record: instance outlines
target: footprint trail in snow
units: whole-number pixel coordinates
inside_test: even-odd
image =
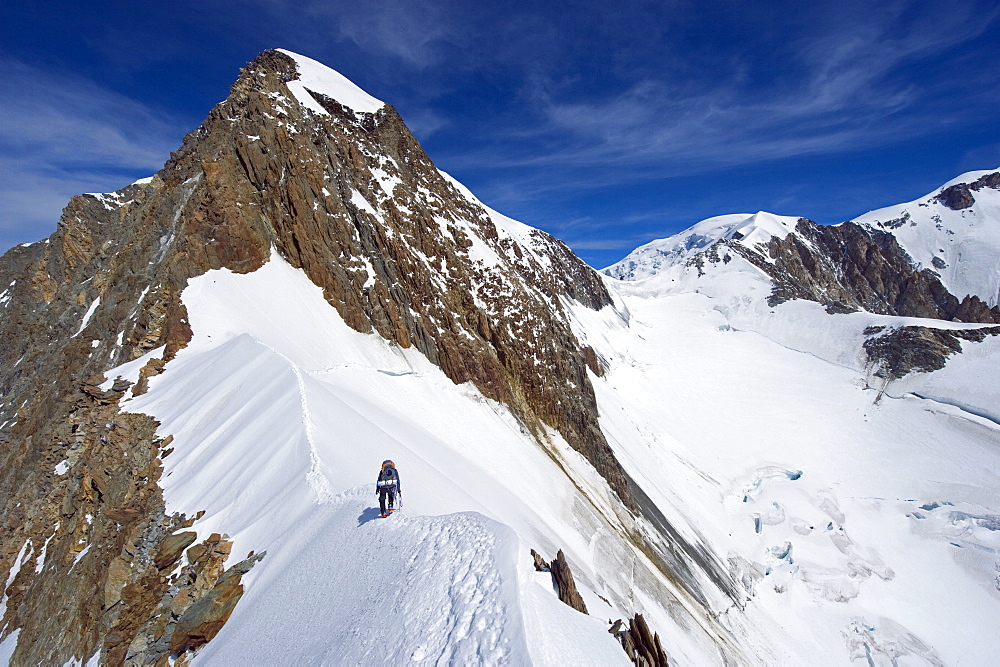
[[[345,492],[328,504],[317,506],[309,522],[310,530],[298,532],[296,548],[279,551],[285,562],[271,562],[251,584],[228,627],[238,631],[223,633],[203,650],[198,662],[225,664],[524,664],[529,661],[518,597],[516,538],[506,526],[473,512],[431,517],[409,516],[403,511],[380,519],[367,486]],[[300,627],[300,642],[288,646],[287,627]]]

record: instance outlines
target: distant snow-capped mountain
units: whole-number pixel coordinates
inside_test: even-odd
[[[997,306],[1000,290],[1000,170],[968,172],[917,200],[872,211],[851,221],[855,225],[870,230],[869,237],[884,239],[884,233],[890,234],[916,272],[928,270],[929,275],[960,301],[969,295],[978,297],[988,307]],[[603,270],[605,274],[620,280],[640,280],[668,270],[673,266],[683,264],[717,242],[739,242],[739,247],[755,250],[767,261],[773,261],[770,239],[785,240],[803,219],[760,212],[754,215],[739,214],[718,216],[703,221],[669,238],[653,241],[637,249],[619,262]],[[825,227],[827,237],[836,243],[837,230],[849,223]],[[817,226],[808,224],[797,237],[816,236]],[[839,234],[846,241],[848,234]],[[881,248],[880,253],[892,252]]]
[[[696,255],[720,240],[736,240],[752,247],[759,243],[766,244],[774,237],[782,239],[795,229],[798,218],[759,212],[755,214],[732,214],[713,217],[700,222],[684,231],[665,239],[652,241],[631,252],[627,257],[602,271],[607,275],[620,280],[641,280],[665,271],[676,264],[683,264]]]

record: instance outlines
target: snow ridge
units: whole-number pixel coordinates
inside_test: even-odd
[[[251,585],[224,633],[199,653],[198,660],[207,664],[524,664],[530,662],[519,605],[515,546],[518,542],[509,529],[474,512],[431,517],[411,516],[403,512],[382,521],[370,504],[370,486],[344,491],[309,518],[309,525],[292,536],[294,556],[272,564],[270,580],[264,587]],[[275,625],[270,618],[274,608],[292,616]],[[285,627],[297,626],[300,640],[289,644]],[[317,586],[317,573],[323,573],[324,586]],[[338,600],[328,597],[334,590]],[[323,614],[309,613],[322,608]]]
[[[375,113],[386,104],[367,93],[340,73],[312,59],[284,49],[276,50],[290,57],[295,61],[298,68],[299,78],[287,82],[287,86],[300,104],[321,115],[329,115],[328,111],[322,107],[308,91],[313,91],[334,99],[357,113]]]
[[[321,460],[316,442],[315,427],[309,407],[305,382],[301,369],[296,365],[286,358],[295,374],[299,394],[306,439],[309,445],[310,467],[306,480],[316,495],[317,501],[322,504],[328,502],[336,495],[329,480],[321,470]],[[282,355],[271,347],[276,354]]]

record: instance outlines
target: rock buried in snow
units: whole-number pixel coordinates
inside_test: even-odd
[[[542,558],[540,554],[533,549],[531,549],[530,552],[532,556],[534,562],[534,566],[536,571],[550,571],[549,564]]]
[[[617,636],[623,648],[631,661],[639,666],[666,667],[669,663],[658,634],[651,632],[642,614],[636,614],[631,621],[629,628],[623,628],[623,621],[619,619],[611,624],[609,633]]]
[[[586,606],[576,587],[572,573],[562,550],[558,551],[556,559],[548,563],[532,548],[531,553],[536,571],[550,571],[560,600],[569,606],[588,615]]]

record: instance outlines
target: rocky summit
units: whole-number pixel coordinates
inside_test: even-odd
[[[158,374],[192,336],[180,294],[190,278],[223,267],[245,274],[267,262],[272,249],[308,275],[351,327],[421,351],[456,383],[471,382],[486,396],[505,404],[541,442],[557,431],[603,474],[626,508],[640,508],[597,422],[596,402],[587,372],[602,373],[596,354],[577,340],[563,310],[567,299],[597,310],[612,302],[602,280],[560,241],[491,212],[436,169],[393,108],[370,99],[360,112],[330,95],[349,101],[364,95],[347,82],[332,88],[317,63],[274,49],[261,54],[244,68],[226,100],[215,107],[155,176],[111,194],[81,195],[70,200],[51,239],[10,250],[0,263],[0,385],[4,402],[0,408],[0,495],[0,573],[15,573],[3,612],[3,635],[21,629],[16,662],[64,662],[101,652],[102,660],[146,664],[202,644],[225,619],[239,597],[239,578],[255,559],[223,569],[226,537],[190,547],[177,537],[191,518],[165,515],[157,485],[161,458],[170,452],[169,438],[157,438],[153,419],[120,412],[119,398],[144,392],[147,377]],[[103,371],[151,353],[136,384],[100,389]],[[191,567],[178,565],[185,547]]]

